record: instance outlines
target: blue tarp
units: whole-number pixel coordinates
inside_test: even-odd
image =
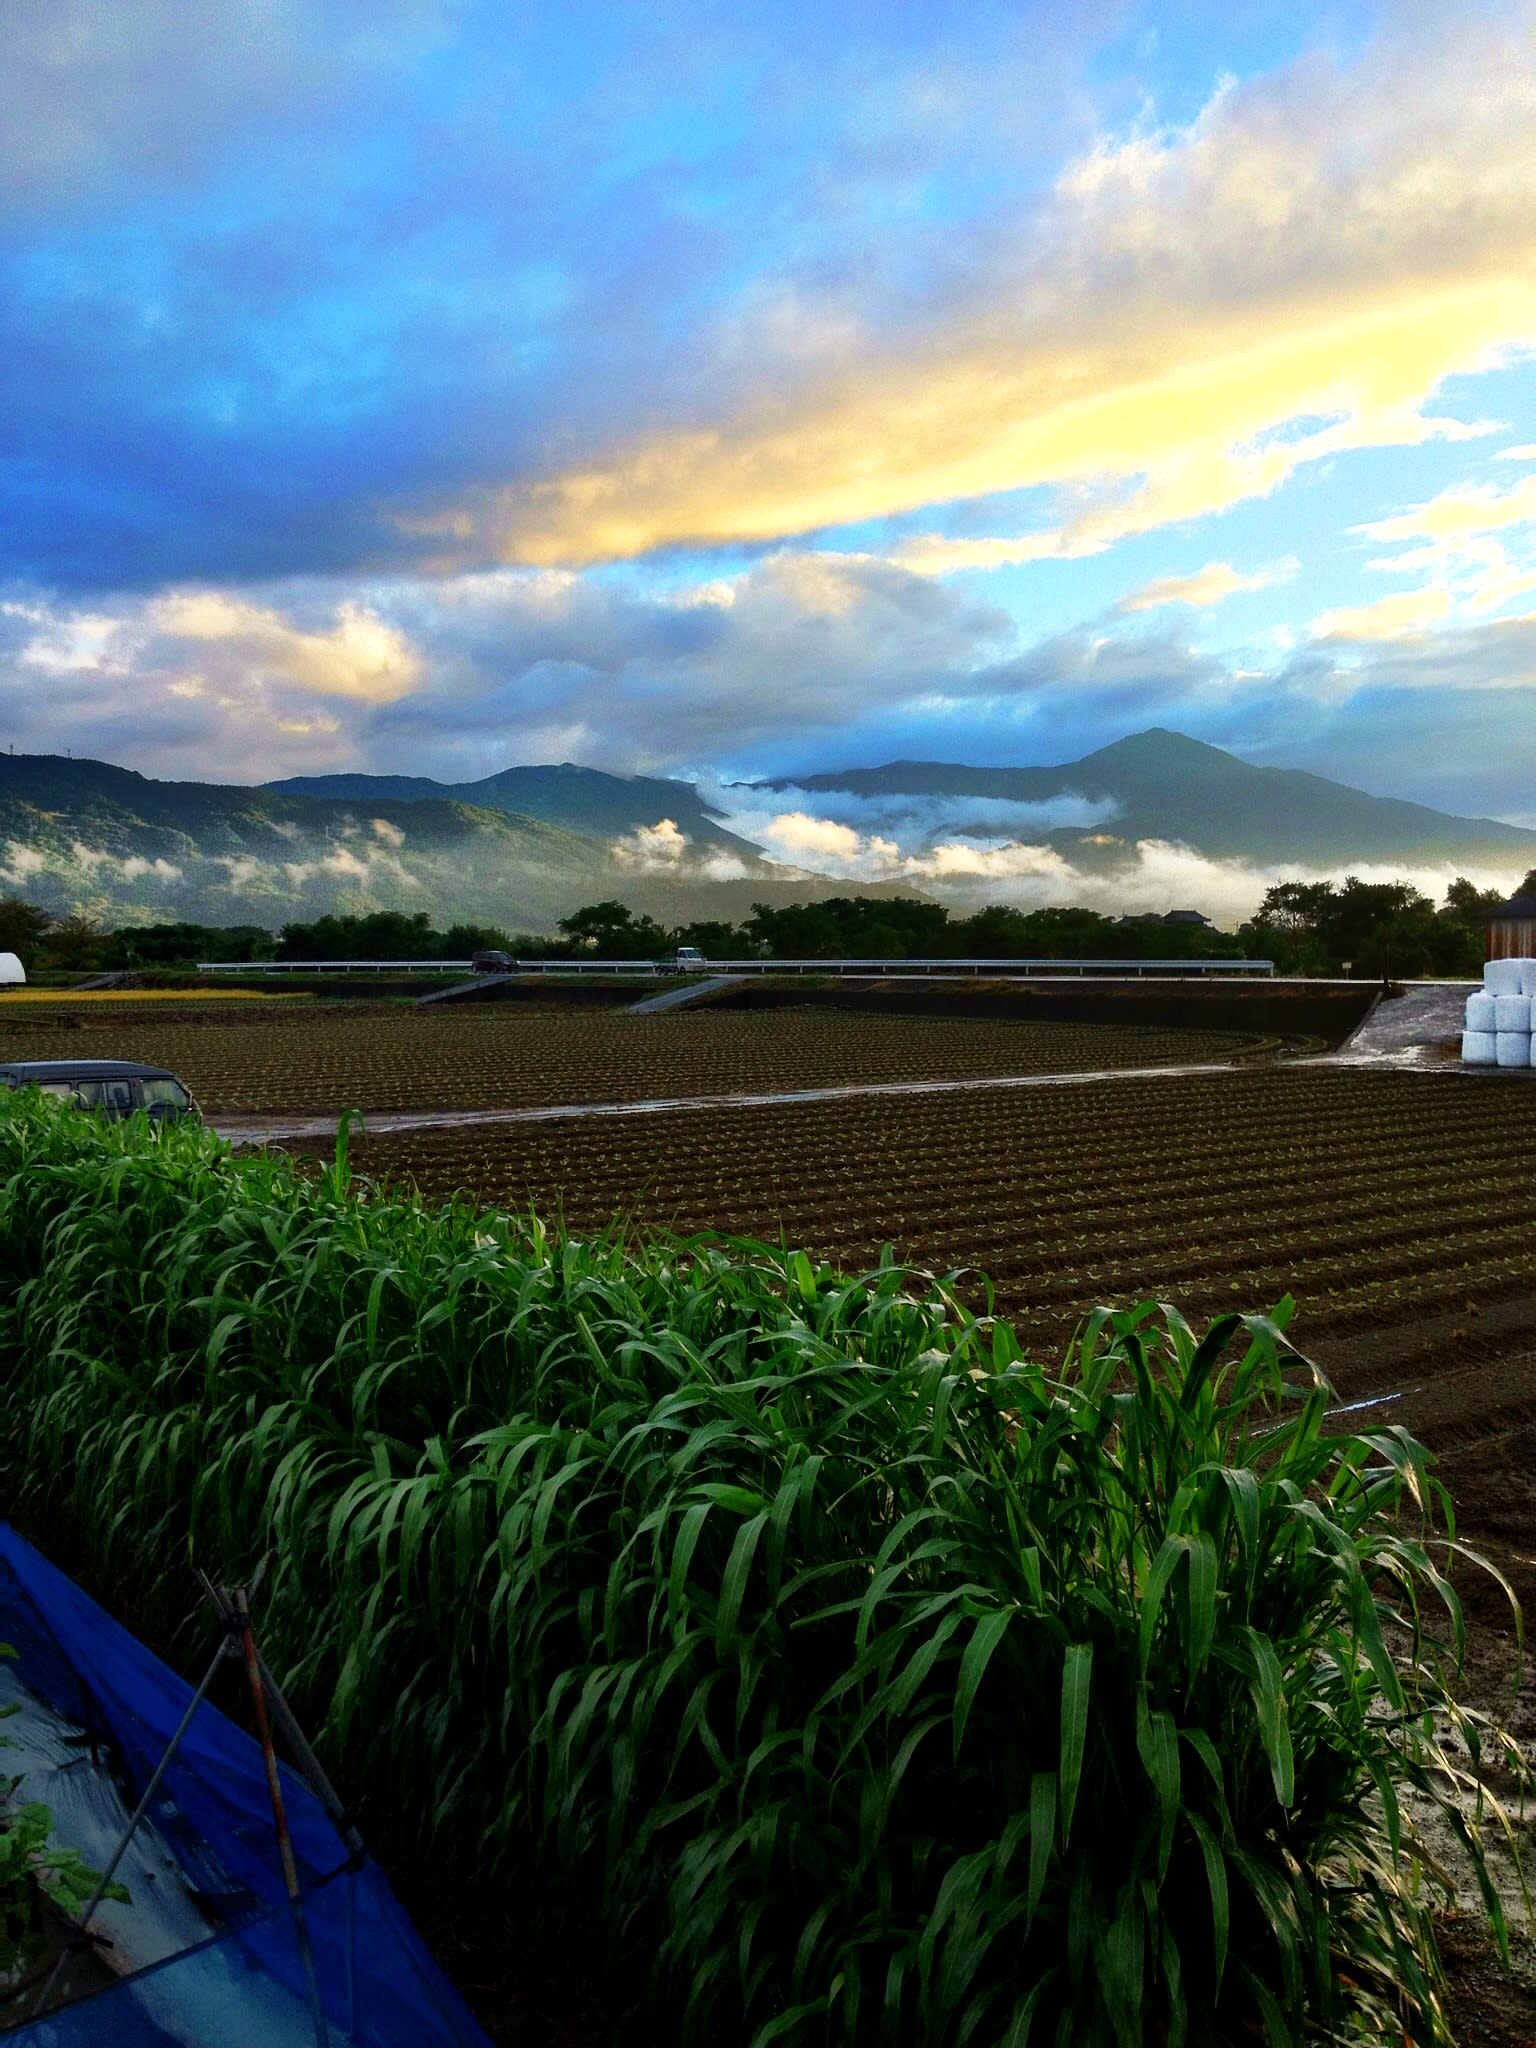
[[[200,1704],[144,1824],[127,1882],[142,1910],[108,1906],[94,1924],[112,1937],[115,1956],[149,1964],[58,2010],[3,2030],[4,2043],[33,2048],[313,2048],[317,2034],[277,1848],[262,1753],[256,1740],[205,1700]],[[66,1811],[92,1839],[71,1843],[99,1865],[124,1809],[136,1805],[194,1693],[190,1687],[8,1526],[0,1522],[0,1640],[14,1646],[22,1709],[5,1732],[26,1736],[28,1696],[47,1734],[32,1737],[38,1775],[25,1771],[21,1796],[42,1798],[54,1811],[57,1838],[67,1842]],[[283,1791],[330,2048],[490,2048],[486,2037],[424,1946],[378,1867],[365,1857],[349,1868],[349,1852],[321,1802],[302,1779],[282,1765]],[[26,1740],[7,1769],[27,1770]]]

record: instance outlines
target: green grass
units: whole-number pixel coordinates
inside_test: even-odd
[[[1475,1765],[1500,1734],[1454,1701],[1461,1642],[1451,1511],[1422,1447],[1401,1430],[1325,1435],[1329,1389],[1283,1339],[1289,1306],[1194,1333],[1169,1309],[1093,1317],[1057,1373],[1025,1360],[1009,1325],[966,1313],[945,1285],[888,1265],[853,1279],[760,1244],[549,1236],[535,1219],[424,1209],[353,1183],[345,1163],[307,1180],[277,1160],[235,1160],[206,1133],[116,1128],[21,1098],[0,1108],[0,1417],[7,1481],[30,1527],[66,1529],[102,1586],[127,1577],[150,1612],[185,1613],[191,1564],[242,1575],[272,1546],[262,1623],[269,1650],[338,1775],[410,1825],[456,1886],[494,1887],[527,1870],[592,1914],[593,1947],[633,1972],[634,2037],[705,2043],[1099,2044],[1447,2040],[1434,1938],[1435,1876],[1401,1796],[1411,1789],[1441,1806],[1482,1873]]]

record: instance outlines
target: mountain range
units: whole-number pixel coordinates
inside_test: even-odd
[[[543,931],[581,904],[614,896],[669,921],[745,917],[755,899],[783,903],[831,893],[838,884],[767,860],[758,848],[721,830],[697,848],[683,832],[643,834],[675,811],[703,815],[692,784],[654,783],[646,788],[592,771],[540,770],[553,789],[580,787],[584,801],[548,799],[543,809],[581,818],[586,830],[492,803],[471,804],[420,778],[351,777],[347,797],[225,784],[156,780],[119,766],[85,759],[0,754],[0,886],[56,912],[76,910],[113,924],[180,918],[216,925],[255,923],[271,927],[335,910],[425,909],[437,926],[464,919],[520,930]]]
[[[559,764],[508,769],[474,783],[360,774],[297,778],[261,786],[157,780],[104,762],[0,753],[0,887],[56,911],[77,910],[114,924],[169,918],[274,926],[330,910],[425,909],[436,926],[467,918],[513,930],[546,930],[578,905],[613,896],[669,922],[744,916],[754,900],[781,904],[839,893],[915,893],[925,871],[874,882],[829,876],[772,859],[690,783]],[[1049,844],[1093,887],[1093,900],[1113,903],[1116,873],[1146,840],[1170,841],[1243,868],[1341,873],[1353,865],[1519,876],[1536,865],[1536,831],[1371,795],[1311,773],[1254,766],[1174,732],[1151,730],[1056,767],[985,767],[902,761],[743,786],[742,809],[760,817],[773,805],[864,819],[911,851],[945,838]]]
[[[759,789],[849,794],[873,802],[908,798],[942,806],[943,832],[949,836],[978,832],[997,836],[996,802],[1046,806],[1072,798],[1106,806],[1106,818],[1091,828],[1053,828],[1029,835],[1062,847],[1153,839],[1183,843],[1211,858],[1332,870],[1365,863],[1420,867],[1460,865],[1522,873],[1536,862],[1536,832],[1492,819],[1455,816],[1420,804],[1376,796],[1305,771],[1254,766],[1220,749],[1163,728],[1129,736],[1077,760],[1052,767],[974,767],[940,762],[896,761],[880,767],[813,773],[755,785]],[[967,819],[966,802],[976,802],[975,816]]]
[[[265,792],[294,797],[343,800],[352,803],[447,801],[509,813],[606,840],[633,833],[668,817],[693,845],[753,860],[761,858],[761,848],[723,827],[718,810],[704,802],[694,784],[679,780],[613,774],[569,763],[512,767],[475,782],[447,784],[420,777],[348,773],[290,778],[262,785]]]

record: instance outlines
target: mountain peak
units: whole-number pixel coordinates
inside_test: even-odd
[[[1203,763],[1219,761],[1234,766],[1247,766],[1226,750],[1169,728],[1153,727],[1119,739],[1083,757],[1084,762]]]

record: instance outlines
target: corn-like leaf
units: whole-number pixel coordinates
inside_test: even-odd
[[[1496,1940],[1508,1937],[1485,1835],[1520,1845],[1487,1780],[1521,1757],[1454,1697],[1467,1554],[1426,1450],[1401,1428],[1351,1435],[1323,1376],[1283,1336],[1290,1305],[1197,1329],[1172,1305],[1094,1310],[1065,1360],[1039,1360],[991,1309],[984,1278],[913,1274],[889,1254],[853,1275],[780,1243],[571,1231],[456,1201],[433,1207],[355,1176],[351,1121],[312,1171],[270,1155],[235,1158],[206,1131],[147,1133],[0,1096],[0,1406],[8,1495],[26,1526],[62,1535],[101,1585],[132,1583],[136,1621],[186,1651],[187,1560],[229,1577],[276,1553],[259,1602],[266,1651],[332,1767],[475,1890],[590,1909],[605,1950],[647,1953],[632,2029],[691,2048],[818,2039],[872,2048],[1322,2039],[1447,2038],[1425,1809],[1438,1805],[1475,1871]]]
[[[1014,1617],[1013,1610],[1005,1608],[980,1617],[960,1661],[953,1714],[953,1755],[958,1759],[966,1725],[977,1693],[992,1656]]]
[[[1068,1844],[1082,1770],[1088,1725],[1093,1654],[1091,1643],[1069,1644],[1064,1658],[1061,1694],[1061,1737],[1058,1769],[1060,1837],[1063,1850]]]

